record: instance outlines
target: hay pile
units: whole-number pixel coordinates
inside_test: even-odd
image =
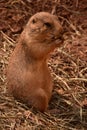
[[[37,1],[29,0],[24,1],[22,0],[0,0],[0,19],[1,17],[0,24],[0,130],[86,130],[87,128],[87,33],[87,12],[86,10],[87,4],[86,0],[80,1],[82,0],[43,0],[35,0]],[[6,69],[8,62],[9,55],[10,55],[15,47],[17,39],[23,29],[30,16],[39,11],[45,11],[56,14],[60,20],[63,26],[66,31],[64,38],[65,38],[65,43],[63,47],[59,49],[59,48],[55,50],[48,62],[48,65],[52,75],[54,84],[54,89],[53,93],[52,98],[49,105],[49,109],[47,112],[43,113],[38,112],[29,108],[24,104],[20,103],[9,96],[6,90]]]

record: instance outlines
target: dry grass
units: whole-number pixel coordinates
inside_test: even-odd
[[[32,129],[51,129],[55,130],[59,129],[66,130],[81,129],[85,129],[87,122],[86,116],[87,114],[86,105],[87,107],[87,98],[86,100],[87,90],[86,86],[87,84],[87,80],[86,75],[87,69],[85,61],[84,60],[84,64],[83,63],[80,59],[75,60],[68,52],[64,52],[63,49],[65,48],[57,49],[51,57],[51,58],[48,64],[52,74],[54,80],[55,88],[54,90],[52,99],[50,103],[49,110],[49,111],[45,113],[35,112],[32,108],[30,109],[26,106],[16,101],[6,93],[6,80],[5,73],[3,73],[3,69],[4,71],[6,67],[7,66],[9,54],[11,53],[15,45],[15,41],[14,41],[3,33],[2,32],[3,38],[3,47],[1,48],[2,54],[0,55],[1,57],[0,63],[1,67],[1,73],[0,78],[1,82],[0,90],[1,88],[0,103],[0,124],[1,129],[14,129],[14,128],[18,130],[21,129],[25,130]],[[78,60],[79,60],[80,64],[78,67]],[[84,65],[84,66],[80,66],[80,65]],[[81,67],[82,69],[79,68]]]
[[[26,105],[21,103],[17,101],[12,97],[9,96],[6,90],[6,69],[8,62],[9,55],[10,55],[15,47],[16,42],[12,39],[15,39],[8,35],[2,31],[0,33],[1,38],[0,45],[0,130],[86,130],[87,128],[87,48],[87,41],[86,34],[84,33],[82,34],[83,30],[72,22],[69,18],[64,18],[63,15],[60,15],[60,19],[62,19],[62,25],[68,30],[65,34],[65,43],[63,47],[59,49],[59,48],[55,50],[48,62],[48,65],[52,75],[54,84],[54,89],[53,93],[52,98],[49,105],[48,111],[44,113],[41,113],[32,109],[33,108],[28,108]],[[55,2],[60,2],[58,1],[53,2],[54,4],[54,8],[51,1],[50,5],[51,3],[51,8],[50,9],[49,8],[49,4],[45,4],[49,1],[45,0],[43,5],[43,9],[46,7],[50,11],[48,12],[56,13],[59,11],[55,5]],[[12,0],[9,0],[8,3],[11,6],[16,5],[14,4],[21,3],[24,7],[28,6],[25,4],[27,3],[20,0],[14,0],[12,3]],[[32,11],[30,7],[26,7],[31,11],[28,13],[32,12],[31,15],[35,12],[41,9],[41,2],[39,5],[39,9],[37,9],[37,4],[40,1],[33,3],[35,8],[36,7],[34,11]],[[71,9],[67,9],[64,5],[67,11],[71,13]],[[78,6],[78,0],[76,0],[76,6]],[[19,34],[17,34],[18,38]],[[26,1],[29,2],[28,0]]]

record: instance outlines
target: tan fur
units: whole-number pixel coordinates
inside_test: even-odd
[[[43,112],[47,109],[48,104],[51,97],[53,87],[50,73],[48,69],[47,63],[46,59],[47,60],[49,53],[53,51],[56,47],[60,47],[62,44],[61,40],[59,40],[61,35],[62,29],[62,28],[56,16],[53,15],[45,12],[40,12],[31,17],[29,21],[21,35],[20,34],[19,40],[15,49],[9,60],[9,64],[7,70],[7,75],[8,89],[9,91],[14,97],[22,102],[23,102],[34,107]]]

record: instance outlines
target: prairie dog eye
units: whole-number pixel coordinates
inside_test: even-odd
[[[43,24],[49,28],[52,27],[51,23],[47,22]]]

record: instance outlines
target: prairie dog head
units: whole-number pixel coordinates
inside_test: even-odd
[[[57,17],[49,13],[45,12],[40,12],[38,13],[37,13],[31,17],[24,30],[21,36],[22,42],[23,40],[26,45],[27,43],[27,46],[32,48],[31,50],[34,52],[35,51],[37,55],[39,53],[41,56],[41,52],[43,56],[43,53],[46,54],[50,52],[55,49],[55,48],[60,46],[62,44],[61,40],[60,36],[61,38],[61,34],[63,30],[62,27],[59,22]]]

